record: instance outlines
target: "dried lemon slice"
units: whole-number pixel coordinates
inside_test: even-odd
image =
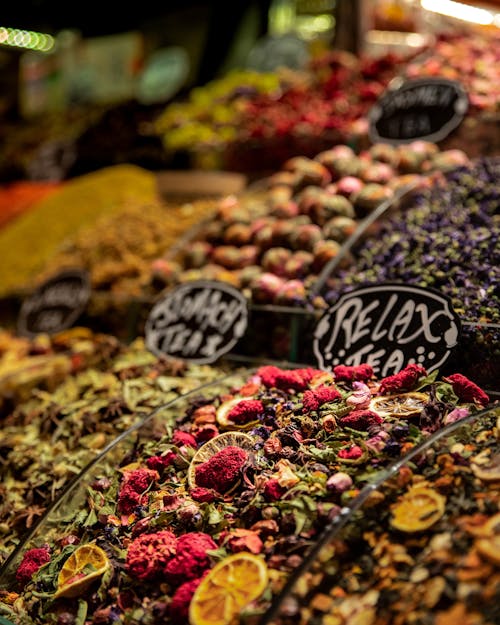
[[[231,446],[235,446],[240,447],[249,453],[253,451],[254,441],[250,435],[242,432],[226,432],[211,439],[202,445],[194,455],[187,472],[188,485],[193,489],[196,485],[196,468],[200,465],[206,462],[216,454],[226,447]]]
[[[384,417],[391,417],[408,418],[416,415],[420,413],[429,400],[428,394],[417,392],[409,392],[396,395],[375,397],[371,400],[369,408]]]
[[[391,525],[396,529],[409,533],[424,530],[430,527],[440,519],[445,512],[446,499],[441,495],[429,487],[425,484],[417,484],[404,494],[399,502],[393,506],[392,511]]]
[[[497,513],[486,522],[482,528],[482,531],[485,535],[476,540],[475,543],[476,548],[483,557],[497,565],[500,565],[500,513]]]
[[[229,556],[220,562],[206,575],[196,590],[191,601],[189,611],[189,625],[228,625],[233,622],[243,608],[261,595],[267,586],[269,577],[265,561],[260,557],[254,554],[246,552],[241,552]]]
[[[500,481],[500,452],[491,456],[488,449],[473,458],[471,460],[471,468],[475,476],[484,481],[489,482]]]
[[[58,587],[54,597],[76,597],[82,595],[93,581],[103,575],[110,566],[109,560],[104,550],[94,544],[86,544],[77,548],[69,557],[65,562],[58,576]]]
[[[239,424],[228,419],[228,416],[232,409],[241,402],[250,400],[252,398],[246,397],[236,397],[221,404],[216,412],[216,418],[217,422],[221,428],[241,431],[248,430],[254,427],[259,423],[258,419],[254,419],[248,422]]]

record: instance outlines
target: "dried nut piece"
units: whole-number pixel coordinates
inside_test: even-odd
[[[58,588],[53,597],[57,598],[61,597],[72,598],[83,595],[94,580],[103,576],[106,571],[110,567],[110,563],[106,554],[103,549],[94,544],[87,544],[79,547],[73,552],[65,562],[58,576]]]
[[[391,417],[408,418],[420,414],[424,407],[429,402],[429,397],[427,394],[418,392],[409,392],[396,395],[375,397],[371,400],[369,409],[374,411],[383,417]]]
[[[424,530],[430,527],[440,519],[445,512],[446,499],[441,495],[429,487],[424,483],[411,487],[409,491],[403,495],[399,502],[393,506],[392,511],[391,526],[398,530],[410,533]]]
[[[471,458],[471,468],[475,476],[484,481],[489,482],[500,481],[500,453],[498,453],[491,455],[490,450],[486,450],[473,458]]]
[[[196,590],[191,601],[189,611],[189,625],[228,625],[234,622],[241,609],[260,596],[267,587],[269,577],[265,561],[258,556],[247,552],[240,552],[232,555],[219,562],[204,578]]]
[[[481,556],[500,567],[500,513],[497,513],[486,522],[483,527],[484,535],[475,541],[475,546]]]
[[[229,446],[233,446],[240,447],[249,453],[253,451],[254,441],[251,436],[242,432],[226,432],[211,439],[202,445],[194,455],[192,459],[187,473],[188,483],[191,489],[196,486],[196,470],[199,465],[209,461],[212,457],[223,449]]]

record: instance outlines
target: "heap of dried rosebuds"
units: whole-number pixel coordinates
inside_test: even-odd
[[[331,373],[311,368],[285,369],[272,366],[261,366],[226,394],[198,394],[166,429],[149,427],[117,465],[103,466],[88,490],[84,506],[61,518],[54,535],[40,527],[37,550],[27,550],[17,570],[16,581],[0,594],[0,612],[21,623],[67,624],[72,623],[186,623],[193,595],[215,566],[235,554],[250,553],[264,561],[268,582],[265,591],[243,607],[247,618],[259,619],[307,554],[324,527],[352,503],[362,487],[377,480],[385,468],[441,428],[487,405],[490,399],[478,386],[458,373],[442,379],[414,363],[397,374],[377,381],[370,366],[336,366]],[[242,611],[228,613],[227,624]],[[191,625],[201,625],[191,614]]]

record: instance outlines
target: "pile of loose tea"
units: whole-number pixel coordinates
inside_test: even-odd
[[[433,143],[417,141],[402,146],[376,144],[358,154],[349,146],[340,144],[316,154],[313,158],[298,156],[288,159],[279,171],[261,181],[262,193],[256,197],[224,197],[217,205],[213,219],[201,227],[191,241],[176,256],[168,253],[155,264],[155,278],[168,286],[195,279],[213,279],[228,282],[243,290],[253,304],[274,304],[286,306],[305,306],[311,289],[327,263],[342,256],[340,263],[344,268],[354,262],[350,254],[344,252],[343,246],[363,224],[363,220],[382,204],[396,201],[405,191],[421,185],[426,186],[442,172],[468,162],[467,155],[459,150],[442,151]]]
[[[10,343],[4,336],[2,344],[10,346],[10,350],[5,350],[0,365],[0,389],[2,397],[0,408],[0,563],[4,561],[25,534],[32,528],[71,480],[117,436],[157,408],[177,397],[225,374],[223,368],[188,364],[171,359],[158,358],[146,349],[141,338],[127,347],[108,335],[94,334],[80,327],[51,337],[39,336],[32,340],[11,337]],[[25,355],[16,361],[14,354]]]
[[[431,625],[492,625],[500,620],[500,470],[499,465],[500,411],[494,410],[450,427],[429,446],[414,455],[377,488],[367,495],[363,503],[334,530],[305,570],[297,574],[289,592],[278,602],[275,613],[265,620],[266,625],[342,625],[346,623],[401,625],[408,623]]]
[[[333,304],[341,294],[357,286],[394,281],[435,289],[449,297],[455,310],[464,322],[462,342],[470,352],[467,357],[471,368],[466,372],[479,382],[498,384],[500,353],[500,221],[500,158],[484,158],[445,174],[446,182],[418,194],[407,209],[383,221],[378,237],[365,240],[354,255],[356,261],[348,268],[340,268],[332,278],[325,298]]]
[[[436,373],[429,375],[421,365],[411,364],[396,374],[377,380],[370,365],[356,366],[337,365],[331,373],[311,368],[283,369],[270,364],[223,381],[173,403],[168,411],[154,415],[108,451],[83,477],[78,488],[62,499],[37,532],[18,552],[3,575],[2,612],[17,623],[187,623],[194,625],[217,621],[221,625],[238,622],[241,612],[258,619],[313,547],[323,528],[349,506],[366,484],[375,483],[388,466],[447,425],[468,416],[490,402],[483,390],[459,373],[440,379]]]

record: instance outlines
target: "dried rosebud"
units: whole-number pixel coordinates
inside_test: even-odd
[[[19,565],[16,572],[16,581],[23,586],[29,582],[34,574],[38,571],[40,567],[50,561],[50,552],[47,546],[40,548],[34,548],[29,550],[24,554],[20,564]]]
[[[132,471],[127,471],[124,476],[118,497],[118,510],[124,514],[131,514],[137,506],[141,504],[143,500],[143,494],[153,482],[159,479],[159,474],[156,470],[140,468]]]
[[[287,489],[281,485],[277,479],[269,479],[266,483],[264,487],[264,494],[265,498],[269,501],[276,501],[280,499],[286,493]]]
[[[337,423],[336,418],[332,415],[326,415],[322,420],[321,424],[326,433],[329,434],[333,432],[337,429]]]
[[[196,440],[192,434],[180,430],[176,430],[173,434],[172,439],[172,443],[178,446],[186,446],[190,447],[197,448],[197,444]]]
[[[454,392],[461,401],[477,403],[482,406],[486,406],[489,402],[489,396],[477,385],[462,374],[456,373],[444,378],[444,380],[451,384]]]
[[[177,454],[172,451],[168,451],[166,454],[158,456],[153,456],[147,459],[146,463],[149,469],[156,470],[154,471],[160,472],[164,469],[172,465],[177,457]]]
[[[196,487],[191,489],[190,493],[192,498],[196,501],[200,503],[204,503],[205,502],[210,503],[214,501],[217,497],[218,493],[217,493],[212,489],[205,488],[201,487]]]
[[[221,537],[221,545],[233,553],[245,551],[257,554],[262,552],[264,546],[258,532],[248,529],[238,528],[225,533]]]
[[[342,399],[341,393],[333,386],[320,386],[312,390],[306,390],[303,395],[303,406],[307,412],[318,410],[317,409],[321,406],[326,403]]]
[[[168,530],[164,530],[159,532],[151,534],[144,534],[135,539],[130,545],[127,552],[126,565],[127,570],[130,575],[140,580],[151,580],[163,574],[168,563],[172,557],[176,552],[177,544],[177,540],[174,534]]]
[[[179,537],[177,541],[177,546],[175,556],[170,559],[164,570],[165,575],[170,582],[177,585],[189,580],[199,578],[210,566],[210,555],[206,552],[217,549],[217,545],[208,534],[201,532],[190,532]]]
[[[353,483],[352,479],[347,473],[343,472],[337,472],[328,478],[326,485],[327,489],[339,493],[341,493],[351,488]]]
[[[215,454],[206,462],[196,467],[195,478],[197,485],[207,488],[211,488],[222,494],[231,488],[240,477],[242,469],[248,459],[248,454],[244,449],[234,446],[228,446]]]
[[[382,418],[375,412],[368,410],[354,410],[349,414],[341,418],[340,423],[341,426],[350,428],[361,431],[367,431],[372,426],[382,423]]]
[[[416,364],[410,364],[395,375],[389,376],[381,380],[379,390],[380,394],[389,394],[400,391],[410,391],[416,386],[420,378],[427,375],[427,372],[423,366]]]
[[[367,364],[361,364],[363,365],[354,366],[338,365],[334,367],[333,371],[336,382],[348,382],[361,381],[365,382],[371,379],[374,374],[373,368]]]
[[[188,622],[189,618],[189,607],[194,594],[197,588],[203,579],[199,578],[185,582],[176,589],[173,595],[169,608],[169,613],[171,621],[176,625],[182,625]]]
[[[265,537],[274,535],[279,533],[280,529],[278,523],[272,518],[268,519],[265,519],[258,521],[252,525],[251,530],[258,532],[260,536]]]

